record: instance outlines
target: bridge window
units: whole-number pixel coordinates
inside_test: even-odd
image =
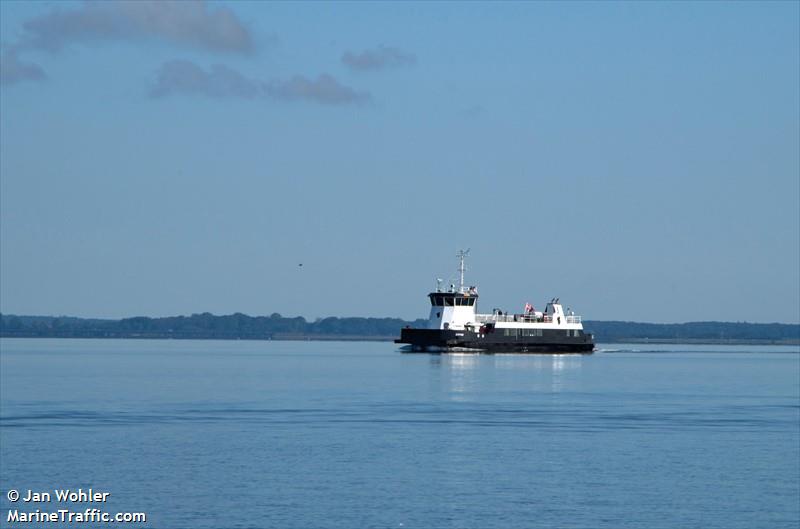
[[[475,306],[477,300],[475,297],[453,296],[445,296],[430,294],[431,306]]]
[[[475,298],[461,297],[463,298],[456,298],[456,305],[459,306],[474,306],[475,300]]]
[[[444,303],[443,296],[430,296],[432,306],[444,306]]]

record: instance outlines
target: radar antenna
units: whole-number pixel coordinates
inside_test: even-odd
[[[457,255],[459,258],[459,266],[458,270],[460,275],[460,279],[459,292],[464,292],[464,272],[467,270],[464,263],[465,257],[469,254],[470,250],[469,248],[466,250],[460,250]]]

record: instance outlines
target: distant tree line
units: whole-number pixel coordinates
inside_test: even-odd
[[[398,336],[401,328],[407,325],[414,327],[425,326],[426,320],[407,321],[397,318],[331,317],[308,321],[302,317],[284,317],[277,313],[267,316],[254,317],[239,313],[219,316],[204,313],[164,318],[135,317],[116,320],[67,317],[0,315],[0,336],[7,337],[141,338],[222,339],[294,339],[302,338],[321,339],[390,339]],[[585,321],[585,331],[594,333],[596,342],[607,343],[631,341],[682,341],[800,343],[800,325],[775,323],[763,324],[740,322],[697,322],[677,324],[666,324],[613,321]]]
[[[739,342],[800,343],[800,325],[775,323],[761,324],[742,322],[696,322],[673,324],[643,323],[618,321],[585,321],[584,326],[588,332],[593,332],[597,342],[616,343],[628,341],[688,341]]]
[[[396,318],[329,317],[310,322],[302,317],[284,317],[277,313],[267,316],[252,317],[241,313],[218,316],[208,313],[159,318],[136,317],[113,320],[58,317],[0,315],[0,337],[83,337],[126,338],[135,337],[162,338],[249,339],[274,339],[298,337],[341,336],[383,338],[398,335],[400,328],[406,325],[423,325],[425,320],[411,322]]]

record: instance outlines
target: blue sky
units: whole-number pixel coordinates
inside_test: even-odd
[[[707,320],[799,322],[800,318],[800,6],[797,2],[543,3],[253,3],[239,2],[29,3],[1,1],[2,83],[0,100],[0,310],[5,313],[109,317],[188,314],[197,312],[302,315],[308,318],[332,315],[423,317],[427,312],[425,295],[437,277],[455,277],[456,250],[471,247],[468,281],[480,287],[482,309],[521,310],[526,301],[538,306],[555,295],[586,318],[666,322]]]

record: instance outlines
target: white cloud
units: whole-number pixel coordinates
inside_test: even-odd
[[[204,0],[163,1],[149,0],[123,1],[87,2],[75,9],[56,9],[48,13],[33,18],[24,23],[24,33],[19,46],[55,51],[74,43],[87,43],[114,40],[160,39],[181,45],[219,52],[247,53],[253,50],[253,43],[250,33],[233,12],[226,8],[211,9]]]
[[[46,75],[41,67],[33,63],[28,63],[20,61],[15,48],[11,48],[3,51],[0,57],[0,84],[6,85],[28,80],[35,81],[40,81],[45,79]]]
[[[369,94],[360,92],[342,84],[328,74],[322,74],[313,80],[299,74],[288,80],[272,80],[267,82],[245,76],[239,72],[223,65],[213,65],[208,72],[191,61],[175,60],[163,64],[159,70],[156,82],[150,91],[150,95],[155,98],[181,94],[187,94],[218,98],[243,98],[247,99],[268,98],[287,100],[303,100],[332,105],[339,105],[361,103],[370,100]]]
[[[358,53],[348,51],[343,54],[341,61],[350,69],[356,71],[373,71],[393,67],[397,67],[408,66],[416,64],[416,56],[398,49],[390,47],[381,46],[373,50],[368,50]]]

